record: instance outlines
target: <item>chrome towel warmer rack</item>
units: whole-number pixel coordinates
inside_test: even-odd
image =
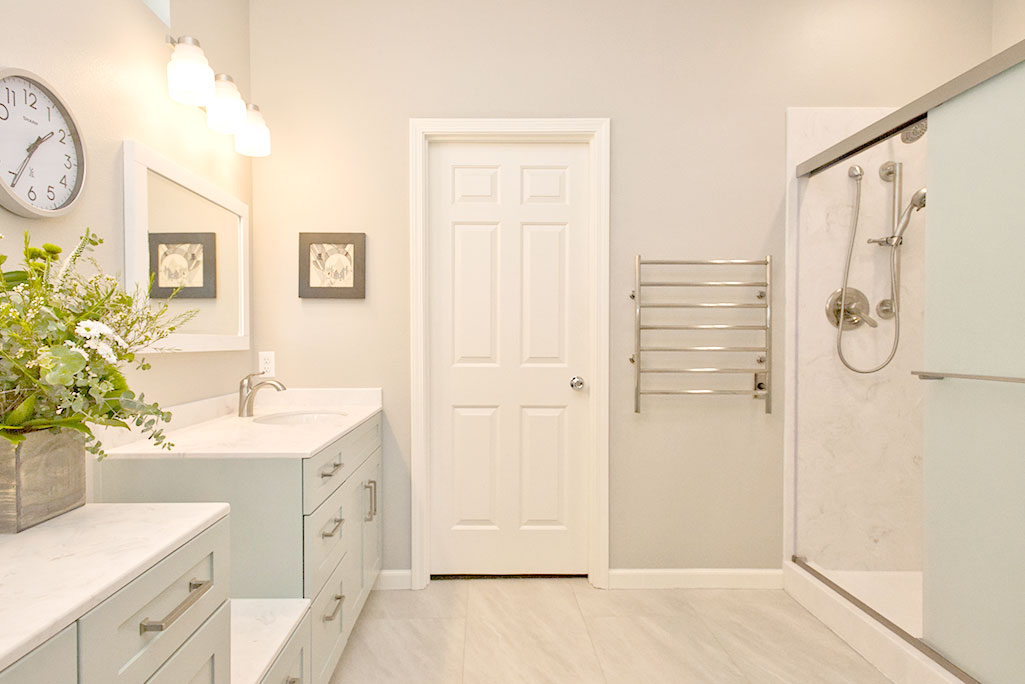
[[[641,397],[645,395],[745,395],[764,400],[766,413],[772,413],[772,379],[771,256],[756,260],[733,259],[719,260],[645,260],[638,254],[635,258],[635,284],[630,296],[634,301],[634,352],[629,359],[634,367],[634,413],[641,413]],[[755,360],[756,367],[691,367],[672,365],[645,365],[645,355],[652,352],[689,353],[724,352],[748,352],[761,354]],[[764,332],[762,345],[707,344],[674,346],[665,344],[646,344],[645,331],[705,331],[711,334],[741,331]],[[641,382],[645,375],[685,376],[689,374],[751,374],[752,389],[721,388],[648,388]],[[644,320],[643,311],[662,308],[668,311],[707,310],[733,311],[758,308],[764,312],[764,321],[742,323],[726,320],[713,323],[696,323],[683,318],[667,323],[649,323]],[[743,292],[753,290],[753,301],[700,301],[690,302],[653,300],[648,293],[653,289],[668,288],[734,288]],[[696,266],[733,267],[764,266],[764,280],[684,280],[685,268]],[[646,267],[660,267],[668,276],[651,277]]]

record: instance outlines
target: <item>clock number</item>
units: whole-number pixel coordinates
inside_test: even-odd
[[[47,198],[52,201],[55,200],[56,197],[53,186],[48,186],[47,193]]]
[[[27,196],[30,201],[35,201],[37,197],[33,187],[31,185],[27,193]]]
[[[2,103],[0,103],[0,121],[6,121],[9,117],[9,111],[7,107]]]
[[[62,129],[61,130],[60,128],[58,132],[60,137],[58,141],[62,144],[66,144],[65,140],[67,136],[66,132]]]
[[[11,90],[10,88],[5,88],[6,94],[6,102],[12,106],[17,106],[16,99],[16,92]]]
[[[61,177],[63,178],[59,181],[61,185],[63,185],[66,189],[67,185],[67,179],[66,175]]]
[[[50,122],[51,120],[51,110],[52,108],[48,106],[46,109],[47,109],[47,121]]]
[[[37,97],[34,93],[30,93],[27,89],[23,89],[24,96],[24,100],[28,105],[31,109],[37,109],[36,105],[37,101]],[[31,96],[31,102],[28,101]]]
[[[70,155],[66,154],[65,155],[66,160],[64,166],[67,170],[72,168],[72,163]]]

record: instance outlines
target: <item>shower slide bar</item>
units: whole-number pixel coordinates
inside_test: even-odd
[[[743,395],[764,400],[766,413],[771,413],[771,256],[760,259],[669,260],[645,260],[639,254],[635,259],[635,286],[629,297],[634,300],[634,353],[628,358],[634,366],[634,410],[641,413],[641,396],[698,395]],[[764,343],[760,345],[703,344],[674,346],[667,343],[642,344],[643,333],[652,331],[674,332],[683,331],[723,332],[744,331],[764,334]],[[677,316],[685,316],[688,309],[751,309],[764,311],[764,321],[757,324],[738,322],[697,323],[677,320],[664,323],[642,322],[642,312],[647,309],[678,310]],[[649,299],[653,288],[700,288],[704,287],[759,288],[754,294],[755,301],[653,301]],[[739,389],[724,387],[690,388],[651,388],[642,386],[642,376],[660,376],[715,375],[752,375],[752,389]],[[694,367],[673,365],[679,354],[708,352],[758,353],[754,361],[761,367]],[[764,279],[744,280],[690,280],[684,277],[689,266],[725,266],[764,267]],[[643,365],[644,354],[658,353],[659,366]],[[645,267],[660,267],[657,277],[652,277]]]
[[[998,376],[971,374],[951,373],[920,371],[911,371],[911,374],[916,376],[922,380],[932,380],[955,379],[976,380],[1025,384],[1025,378],[1004,376]]]

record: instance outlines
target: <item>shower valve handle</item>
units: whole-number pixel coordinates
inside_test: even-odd
[[[856,326],[859,322],[863,322],[873,328],[878,327],[878,323],[866,313],[858,311],[854,311],[848,306],[846,314]]]

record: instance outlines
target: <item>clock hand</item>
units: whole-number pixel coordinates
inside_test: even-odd
[[[40,145],[54,135],[52,131],[45,136],[38,137],[27,149],[27,155],[15,173],[15,176],[10,186],[11,188],[15,187],[33,155]]]

